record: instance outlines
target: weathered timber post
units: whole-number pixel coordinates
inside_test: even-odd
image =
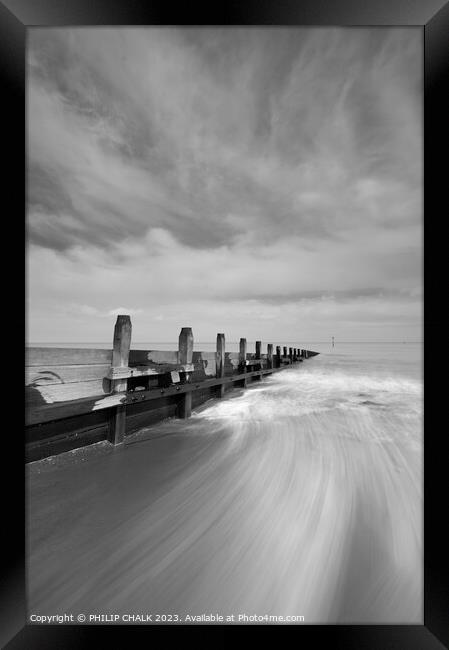
[[[238,369],[239,373],[246,373],[247,367],[246,369],[247,346],[247,342],[246,338],[240,338],[239,351],[239,360]],[[247,387],[247,380],[248,379],[244,378],[241,383],[242,387]]]
[[[271,369],[273,368],[273,345],[271,344],[267,344],[267,367]]]
[[[239,351],[239,372],[244,373],[242,372],[246,372],[246,366],[247,346],[247,342],[246,338],[240,338]]]
[[[281,346],[276,346],[276,367],[278,367],[278,369],[281,365]]]
[[[283,356],[286,357],[287,357],[287,347],[285,346],[283,346]]]
[[[295,362],[297,359],[297,350],[295,347],[293,350],[293,358]]]
[[[119,315],[117,318],[114,331],[112,361],[112,367],[128,367],[132,327],[129,315]],[[109,422],[109,442],[117,445],[123,442],[126,430],[126,405],[120,405],[112,410]],[[127,391],[127,379],[112,380],[112,393],[118,393]]]
[[[194,338],[193,337],[192,328],[188,327],[183,327],[180,332],[178,344],[178,360],[179,364],[183,365],[192,363]],[[192,401],[192,392],[188,391],[180,395],[178,406],[178,416],[183,419],[189,418],[191,415]]]
[[[261,341],[256,341],[255,344],[255,357],[256,361],[261,359]],[[254,369],[257,370],[262,369],[262,364],[263,363],[259,362],[255,367]],[[254,379],[260,380],[261,379],[261,375],[258,375],[254,376]]]
[[[304,350],[306,360],[308,357],[308,350]]]
[[[225,337],[224,333],[218,333],[216,343],[216,377],[220,378],[224,377],[225,371]],[[225,392],[225,388],[224,384],[220,384],[218,388],[218,396],[223,397]]]
[[[188,327],[182,327],[179,337],[178,352],[178,356],[179,364],[183,365],[192,363],[193,351],[194,338],[193,337],[192,328]]]
[[[293,362],[293,349],[291,346],[289,349],[289,359],[291,365]]]

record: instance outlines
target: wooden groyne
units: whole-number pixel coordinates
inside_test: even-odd
[[[168,417],[188,418],[193,408],[211,398],[222,398],[226,391],[238,386],[242,387],[318,354],[313,351],[277,345],[275,352],[272,344],[268,344],[266,353],[262,353],[262,341],[256,341],[254,352],[247,352],[247,339],[240,339],[239,352],[225,352],[225,334],[217,333],[216,352],[195,351],[192,329],[184,326],[179,335],[178,351],[131,350],[132,323],[129,316],[118,316],[115,326],[112,349],[28,348],[26,358],[26,462],[35,460],[106,439],[113,445],[120,445],[127,435],[143,427]]]

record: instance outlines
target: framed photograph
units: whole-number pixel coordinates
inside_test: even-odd
[[[12,355],[7,367],[22,372],[16,351],[25,345],[25,403],[6,407],[8,414],[25,412],[25,439],[5,429],[6,458],[13,469],[5,518],[9,523],[3,593],[2,645],[8,649],[77,647],[101,636],[162,632],[203,635],[288,632],[295,642],[318,640],[340,648],[438,649],[448,644],[446,539],[441,530],[445,471],[439,416],[445,395],[434,371],[443,345],[441,297],[444,253],[438,219],[443,219],[444,166],[435,162],[445,151],[449,9],[443,1],[316,7],[309,2],[219,7],[213,11],[169,11],[157,3],[114,2],[68,3],[4,0],[0,5],[0,42],[9,133],[7,183],[18,251],[24,251],[25,327],[8,322],[4,348]],[[428,391],[424,417],[424,368]]]

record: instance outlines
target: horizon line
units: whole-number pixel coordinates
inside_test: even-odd
[[[334,345],[339,344],[357,343],[372,344],[384,344],[382,343],[395,344],[397,343],[402,344],[410,343],[417,344],[421,344],[425,341],[411,341],[407,340],[385,341],[380,340],[374,341],[356,341],[346,340],[344,341],[334,341]],[[81,343],[106,343],[106,341],[38,341],[26,342],[26,344],[33,343],[31,344],[44,343],[62,343],[66,344]],[[176,343],[175,339],[170,341],[136,341],[135,344],[149,343],[160,344],[171,344]],[[332,344],[332,340],[319,341],[317,340],[305,340],[304,343],[321,343]],[[216,342],[215,340],[209,341],[198,340],[197,343],[203,343],[212,344]],[[285,340],[285,343],[297,343],[297,340]],[[229,340],[228,343],[239,343],[239,340]],[[262,339],[248,339],[246,340],[255,341],[260,340],[265,341]]]

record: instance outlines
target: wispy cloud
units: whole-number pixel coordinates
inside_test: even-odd
[[[410,306],[409,324],[419,321],[419,294],[421,286],[422,182],[422,52],[421,29],[289,28],[263,29],[80,28],[30,30],[28,56],[28,209],[30,314],[34,329],[42,332],[46,311],[60,314],[63,304],[95,305],[91,318],[114,312],[113,304],[137,305],[131,312],[143,319],[150,306],[160,315],[155,328],[159,333],[168,314],[187,303],[219,315],[223,302],[243,319],[242,306],[256,300],[259,317],[247,313],[246,322],[276,314],[275,306],[317,304],[323,298],[346,314],[350,304],[356,305],[360,324],[369,312],[374,323],[389,322],[385,312],[367,308],[367,299],[393,305]]]
[[[68,304],[67,311],[72,314],[78,314],[83,316],[87,316],[107,318],[120,315],[137,315],[143,313],[143,310],[139,308],[136,309],[132,308],[120,307],[104,311],[98,309],[90,305],[84,304],[75,304]]]

